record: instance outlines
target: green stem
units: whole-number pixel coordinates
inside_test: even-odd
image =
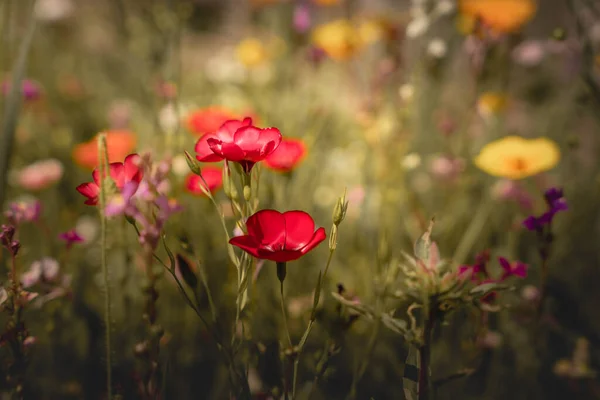
[[[436,316],[437,300],[431,300],[425,309],[426,309],[423,332],[423,340],[418,350],[420,363],[419,368],[418,393],[418,400],[433,400],[434,398],[433,382],[430,377],[431,345],[431,340]]]
[[[106,200],[105,181],[108,177],[108,160],[105,134],[100,134],[98,141],[98,158],[100,173],[100,194],[99,198],[101,227],[101,265],[103,277],[103,281],[105,292],[105,302],[104,306],[105,320],[106,361],[106,374],[108,399],[112,400],[112,385],[111,334],[111,308],[109,278],[109,272],[107,262],[107,223],[104,211],[106,204]]]

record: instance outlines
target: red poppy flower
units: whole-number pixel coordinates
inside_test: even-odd
[[[322,227],[315,231],[315,223],[310,215],[302,211],[288,211],[283,213],[268,209],[259,211],[248,218],[246,223],[248,234],[232,238],[229,243],[240,248],[255,257],[282,263],[295,260],[310,251],[327,238],[325,231]]]
[[[114,181],[117,188],[121,191],[127,183],[134,182],[138,184],[142,178],[142,171],[138,164],[140,157],[136,154],[132,154],[127,156],[123,162],[109,163],[109,172],[111,177]],[[100,171],[96,168],[92,172],[93,182],[88,182],[77,186],[76,190],[88,199],[85,202],[86,205],[97,205],[99,200],[101,178],[100,175]]]
[[[185,182],[185,188],[189,193],[200,196],[205,196],[205,190],[208,189],[212,193],[218,190],[223,184],[222,168],[210,167],[206,167],[201,170],[202,177],[192,173],[187,176]]]
[[[242,121],[236,120],[230,120],[224,123],[216,132],[207,134],[200,138],[197,142],[195,148],[197,159],[202,162],[216,162],[224,159],[241,164],[245,172],[249,173],[256,162],[263,160],[273,152],[279,145],[281,141],[281,132],[276,128],[258,128],[252,125],[252,118],[246,118]]]
[[[136,137],[132,132],[126,131],[110,131],[106,132],[106,138],[108,157],[110,163],[123,159],[134,150],[136,143]],[[72,155],[75,162],[82,167],[89,169],[95,168],[98,164],[98,152],[97,135],[89,141],[76,145],[73,150]]]
[[[265,164],[271,169],[282,172],[289,172],[295,168],[302,160],[306,154],[306,147],[303,141],[299,139],[289,138],[284,138],[274,152],[272,152],[269,156],[265,158]]]
[[[231,120],[238,119],[239,115],[228,109],[218,106],[212,106],[199,109],[192,112],[187,116],[186,124],[190,132],[199,135],[216,132],[226,121]]]

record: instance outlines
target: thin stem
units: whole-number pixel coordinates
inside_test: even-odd
[[[284,292],[284,285],[282,280],[280,283],[280,302],[281,306],[282,316],[287,337],[290,348],[293,348],[293,344],[288,326],[287,319],[287,315],[285,307]]]
[[[103,133],[99,138],[98,153],[98,159],[100,171],[100,194],[99,198],[101,227],[101,265],[103,277],[103,281],[105,292],[105,302],[104,306],[106,353],[106,378],[108,398],[110,400],[112,399],[112,387],[111,332],[111,308],[109,278],[109,272],[107,262],[107,222],[104,212],[106,204],[106,194],[105,181],[108,176],[108,160],[106,144],[106,138]]]
[[[435,321],[435,310],[437,306],[435,299],[434,301],[430,301],[427,307],[424,308],[429,309],[425,315],[422,344],[418,347],[420,364],[419,369],[418,392],[418,396],[419,400],[432,400],[434,397],[433,383],[430,378],[431,344],[433,329]]]
[[[298,373],[299,369],[299,365],[300,357],[304,348],[307,339],[311,332],[316,316],[316,308],[318,305],[313,302],[313,306],[311,312],[311,318],[299,344],[296,350],[296,356],[294,362],[293,374],[292,389],[292,398],[295,398],[296,394]],[[321,282],[325,279],[335,251],[335,247],[331,247],[330,250],[324,272],[321,278]]]

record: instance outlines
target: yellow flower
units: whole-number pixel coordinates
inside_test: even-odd
[[[361,41],[356,29],[349,20],[336,20],[320,26],[316,27],[312,34],[312,40],[315,45],[325,51],[330,58],[337,60],[346,60],[352,57],[359,49],[361,45]]]
[[[259,40],[255,38],[248,38],[241,41],[237,46],[236,51],[237,57],[240,62],[247,67],[254,67],[262,64],[266,62],[269,57],[269,53],[267,49],[263,43]]]
[[[369,19],[371,20],[366,20],[360,23],[357,30],[357,34],[360,42],[363,45],[367,45],[378,41],[383,39],[386,34],[385,27],[382,21],[375,19]]]
[[[486,26],[499,33],[511,33],[517,31],[524,25],[532,19],[537,9],[536,0],[459,0],[460,24],[464,27],[471,26],[473,21],[479,20]]]
[[[506,178],[515,180],[525,178],[551,169],[556,166],[560,158],[560,151],[556,143],[546,138],[530,139],[514,136],[509,136],[487,144],[480,152],[474,160],[475,165],[485,172],[493,176]]]
[[[506,96],[504,94],[497,92],[485,92],[478,97],[477,106],[478,112],[484,117],[488,117],[499,113],[505,110],[508,103]]]
[[[313,3],[320,6],[330,6],[339,4],[342,1],[340,0],[312,0]]]

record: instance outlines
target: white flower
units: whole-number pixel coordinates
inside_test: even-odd
[[[85,243],[88,243],[92,241],[97,237],[99,230],[98,223],[96,219],[90,216],[83,216],[78,219],[75,228],[79,235],[84,239]]]
[[[413,85],[406,83],[408,84],[403,84],[399,89],[399,95],[401,99],[402,100],[406,102],[411,101],[414,95],[414,89]]]
[[[52,22],[67,18],[73,13],[74,9],[73,4],[71,0],[38,0],[35,5],[34,11],[35,15],[39,20],[43,21]]]
[[[427,48],[427,53],[431,56],[435,58],[443,58],[447,53],[447,46],[445,42],[445,41],[440,38],[435,38],[430,41]]]
[[[165,133],[170,134],[175,132],[178,127],[180,118],[179,117],[178,111],[173,104],[168,104],[162,108],[159,112],[159,123],[161,128]]]
[[[413,39],[422,36],[428,29],[430,23],[428,17],[424,15],[414,19],[407,25],[406,30],[406,37]]]
[[[455,5],[453,1],[449,0],[439,0],[436,5],[435,10],[434,8],[434,13],[441,16],[446,15],[447,15],[453,12],[455,8]]]
[[[421,158],[419,154],[415,153],[408,153],[403,159],[401,163],[402,168],[406,170],[412,170],[418,167],[421,163]]]
[[[185,176],[190,172],[185,156],[181,155],[178,155],[173,158],[172,163],[172,170],[175,175],[181,177]]]

